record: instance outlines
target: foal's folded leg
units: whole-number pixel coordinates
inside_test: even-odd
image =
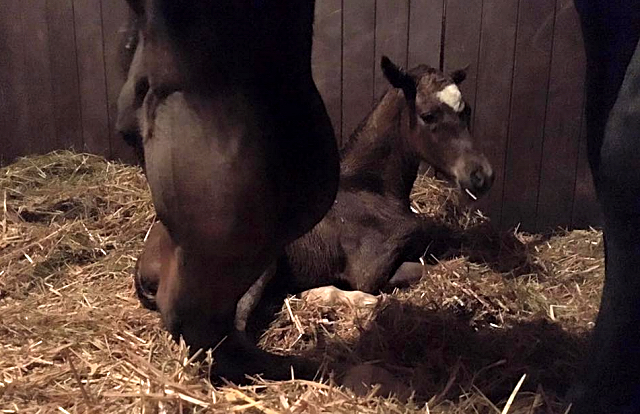
[[[398,269],[391,278],[386,286],[385,285],[384,291],[391,291],[396,288],[405,288],[420,281],[425,267],[421,263],[411,262],[404,262]]]

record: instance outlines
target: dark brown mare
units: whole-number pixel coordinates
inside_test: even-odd
[[[457,185],[465,193],[477,198],[487,192],[493,181],[492,169],[484,155],[475,149],[468,127],[471,109],[464,101],[457,85],[464,80],[464,72],[458,71],[449,76],[422,64],[408,72],[403,71],[386,58],[382,58],[383,73],[394,88],[388,91],[352,135],[342,150],[340,185],[335,203],[323,220],[308,233],[289,245],[277,265],[272,281],[268,280],[272,273],[265,274],[241,301],[238,311],[238,328],[243,330],[250,312],[262,297],[266,302],[259,313],[272,304],[279,308],[284,295],[330,285],[346,289],[374,293],[419,280],[424,269],[419,260],[432,243],[447,245],[451,235],[446,228],[429,223],[410,211],[410,193],[415,181],[421,161],[427,162]],[[147,305],[153,308],[155,284],[167,275],[160,268],[162,261],[171,256],[171,246],[167,244],[166,233],[162,228],[154,228],[149,238],[151,246],[163,246],[143,252],[137,277],[140,296]],[[262,323],[269,315],[253,315]]]
[[[606,274],[601,306],[581,381],[574,390],[575,405],[570,412],[578,414],[594,414],[598,413],[627,414],[640,413],[640,231],[640,116],[640,3],[636,0],[575,0],[581,18],[587,56],[587,103],[586,112],[589,159],[598,197],[603,210]]]
[[[324,215],[334,201],[339,175],[338,154],[329,118],[311,76],[311,52],[314,0],[289,0],[275,1],[253,0],[188,1],[174,0],[130,0],[139,27],[139,40],[120,102],[119,128],[128,127],[142,138],[146,173],[157,215],[175,252],[157,289],[156,303],[166,327],[175,337],[181,335],[193,349],[217,346],[215,374],[240,382],[246,374],[262,373],[271,378],[289,377],[291,361],[258,351],[233,329],[237,301],[263,272],[282,254],[284,246],[311,229]]]

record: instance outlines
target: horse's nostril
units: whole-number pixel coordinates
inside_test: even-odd
[[[485,180],[485,176],[483,172],[479,169],[476,169],[471,175],[470,179],[472,184],[474,188],[481,188],[484,186]]]
[[[151,281],[144,278],[141,278],[141,286],[147,296],[155,296],[157,293],[158,287],[158,283],[155,281]]]
[[[158,288],[158,282],[152,282],[143,277],[136,271],[134,278],[135,286],[136,293],[142,305],[147,309],[157,311],[158,309],[156,302],[156,296]]]

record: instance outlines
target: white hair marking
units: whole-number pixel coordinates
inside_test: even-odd
[[[455,84],[450,84],[436,94],[439,100],[452,108],[456,112],[461,112],[464,108],[464,103],[462,99],[462,95],[457,85]]]

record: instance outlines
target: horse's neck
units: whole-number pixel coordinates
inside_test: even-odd
[[[343,150],[341,166],[343,178],[349,178],[366,177],[365,182],[379,182],[379,188],[385,196],[390,196],[408,205],[410,192],[416,179],[420,161],[418,157],[402,136],[403,130],[402,125],[407,121],[406,102],[403,93],[395,88],[386,93],[380,102],[350,139]]]

